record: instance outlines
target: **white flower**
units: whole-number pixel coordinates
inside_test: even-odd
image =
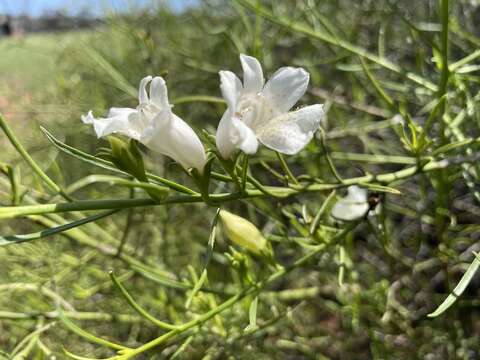
[[[248,154],[256,153],[258,146],[258,140],[266,146],[281,153],[290,154],[298,153],[310,142],[314,133],[319,127],[324,114],[323,105],[318,104],[301,108],[295,111],[288,112],[303,95],[308,87],[309,75],[303,68],[284,67],[277,70],[265,85],[261,66],[257,59],[241,54],[240,58],[244,74],[243,85],[237,76],[229,71],[220,71],[221,87],[222,94],[227,103],[228,107],[219,124],[216,135],[216,141],[217,147],[222,157],[229,158],[237,148]]]
[[[357,220],[365,216],[368,211],[370,207],[368,201],[368,197],[367,190],[354,185],[348,187],[348,193],[346,197],[342,198],[336,203],[332,209],[331,214],[335,219],[346,221],[352,221]]]
[[[166,83],[163,78],[147,76],[141,80],[139,88],[139,104],[136,109],[128,108],[111,108],[106,118],[95,118],[90,110],[87,116],[82,116],[82,121],[87,124],[93,124],[96,133],[99,138],[114,133],[118,133],[139,141],[152,150],[170,157],[179,163],[186,169],[195,168],[202,174],[206,161],[206,154],[202,143],[191,127],[171,111],[171,106],[168,100]],[[147,93],[147,86],[150,82],[150,97]]]

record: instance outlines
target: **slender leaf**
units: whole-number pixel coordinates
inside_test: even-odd
[[[129,348],[98,337],[82,329],[74,323],[68,318],[63,314],[61,314],[60,319],[61,321],[68,329],[81,337],[86,339],[94,343],[108,347],[117,350],[124,350]]]
[[[57,139],[47,130],[43,127],[41,127],[42,132],[46,135],[47,139],[55,146],[62,151],[80,160],[105,169],[111,171],[127,176],[131,176],[123,171],[118,169],[112,162],[108,161],[84,152],[64,143]],[[164,185],[170,188],[186,194],[196,194],[196,192],[182,185],[147,172],[148,179],[153,182],[159,184]]]
[[[16,235],[0,236],[0,246],[8,245],[31,241],[37,239],[42,238],[64,232],[71,229],[100,219],[111,215],[119,211],[119,208],[118,209],[106,211],[74,221],[73,222],[50,228],[37,232],[28,234]]]
[[[120,291],[131,307],[140,315],[147,320],[151,322],[159,327],[164,329],[171,330],[177,328],[175,325],[172,325],[159,320],[149,313],[141,306],[137,303],[120,282],[114,274],[112,270],[109,274],[113,283]]]
[[[138,92],[136,88],[128,82],[128,81],[104,56],[94,49],[90,47],[84,47],[85,53],[106,73],[110,76],[113,81],[113,85],[125,93],[135,98],[138,96]]]
[[[384,193],[389,193],[397,195],[401,195],[401,192],[398,190],[394,188],[377,184],[367,183],[360,183],[357,185],[359,185],[368,189],[369,190]]]
[[[437,86],[419,75],[411,72],[406,72],[396,64],[385,58],[382,58],[374,54],[370,53],[362,47],[352,44],[345,40],[337,38],[326,33],[317,31],[303,24],[294,22],[289,18],[281,17],[273,13],[268,9],[255,3],[251,0],[236,0],[238,3],[247,8],[271,22],[286,28],[291,31],[303,34],[307,36],[327,43],[336,46],[349,52],[365,58],[395,73],[402,74],[405,78],[422,86],[434,92],[438,90]]]
[[[249,324],[245,329],[246,332],[252,331],[256,329],[258,327],[257,324],[257,316],[258,300],[258,296],[251,301],[251,303],[249,309]]]
[[[193,102],[204,102],[217,103],[221,103],[225,104],[225,100],[221,98],[213,96],[203,95],[194,95],[190,96],[187,96],[179,97],[173,100],[172,104],[176,105],[179,104]]]
[[[190,295],[187,300],[185,306],[188,309],[190,306],[193,299],[196,295],[201,289],[203,285],[207,278],[207,268],[213,253],[214,245],[215,241],[216,231],[220,209],[218,209],[213,220],[207,247],[207,251],[204,266],[199,279],[195,284],[192,290]]]
[[[439,316],[455,303],[456,301],[462,294],[470,282],[480,266],[480,260],[477,254],[475,254],[475,258],[469,266],[459,282],[452,292],[448,296],[440,305],[436,310],[426,316],[433,318]]]

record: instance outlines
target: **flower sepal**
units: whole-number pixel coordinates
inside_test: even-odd
[[[255,281],[250,271],[251,268],[247,254],[240,252],[231,246],[229,246],[229,252],[224,253],[228,260],[229,260],[232,267],[237,273],[239,277],[243,284],[248,285],[254,285]]]
[[[110,153],[109,160],[112,161],[117,168],[128,173],[133,176],[138,180],[143,181],[147,181],[147,177],[145,171],[143,159],[142,155],[139,150],[135,140],[131,139],[127,141],[114,136],[108,136],[107,139],[110,145]]]
[[[209,189],[211,170],[211,166],[214,159],[213,157],[209,157],[206,162],[202,173],[196,168],[191,168],[186,171],[192,177],[200,191],[200,192],[205,203],[209,203],[210,199],[209,198]]]
[[[137,141],[133,139],[126,141],[114,136],[108,136],[107,139],[110,144],[110,151],[102,153],[102,156],[110,161],[119,169],[131,175],[139,181],[147,183],[149,182],[146,174],[142,155],[138,147]],[[152,199],[157,202],[162,200],[168,195],[168,188],[158,187],[158,189],[150,189],[146,190]]]
[[[267,242],[266,246],[261,249],[257,256],[263,261],[274,269],[278,270],[279,268],[280,270],[281,266],[277,261],[275,258],[275,254],[274,253],[273,248],[270,242]]]

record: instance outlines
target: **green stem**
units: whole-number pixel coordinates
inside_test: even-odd
[[[344,160],[349,162],[353,161],[360,162],[364,162],[374,164],[398,164],[409,165],[416,164],[417,160],[415,157],[403,156],[390,155],[378,154],[363,154],[340,152],[330,152],[330,158],[337,160]]]
[[[131,177],[131,175],[119,169],[111,162],[84,152],[62,142],[54,137],[49,131],[42,127],[40,127],[42,131],[50,142],[57,148],[63,152],[80,160],[88,163],[108,170],[117,173]],[[197,192],[185,186],[153,174],[147,172],[146,174],[148,179],[152,182],[166,186],[181,193],[190,194],[197,194]]]
[[[320,253],[324,251],[328,245],[336,243],[356,227],[357,223],[353,223],[344,229],[339,233],[327,244],[323,244],[316,247],[307,254],[297,260],[292,264],[279,270],[271,275],[265,280],[255,285],[250,286],[227,300],[215,308],[167,333],[143,345],[116,358],[119,360],[125,360],[163,344],[176,336],[197,326],[202,324],[222,312],[230,308],[248,295],[257,294],[263,289],[280,278],[291,272],[293,270],[305,264]]]
[[[291,19],[279,16],[273,13],[264,7],[257,6],[249,0],[235,0],[244,7],[248,8],[271,22],[286,28],[291,31],[303,34],[307,36],[336,46],[353,54],[355,54],[367,59],[395,73],[403,75],[407,79],[420,85],[432,91],[436,91],[438,90],[437,86],[419,75],[411,72],[405,72],[401,67],[385,58],[383,58],[369,52],[363,48],[350,43],[347,41],[323,32],[318,32],[304,25],[297,23],[293,23]]]
[[[200,195],[179,195],[177,196],[172,196],[164,200],[157,202],[149,198],[125,199],[88,200],[65,203],[59,203],[19,206],[15,207],[4,207],[0,208],[0,218],[10,218],[25,215],[32,215],[78,211],[116,209],[186,203],[199,203],[204,201]],[[357,184],[378,183],[390,183],[394,181],[405,179],[415,175],[420,172],[425,172],[438,170],[446,168],[450,164],[448,160],[432,161],[426,164],[421,164],[403,169],[395,172],[377,175],[369,174],[363,176],[343,180],[343,183],[327,183],[304,185],[299,185],[288,187],[281,187],[265,186],[264,188],[269,194],[273,194],[277,197],[287,197],[298,194],[312,192],[319,192],[326,191]],[[228,193],[210,194],[209,199],[213,204],[243,199],[268,196],[264,191],[253,189],[248,189],[240,193]]]
[[[130,208],[127,213],[125,226],[123,232],[121,240],[120,239],[120,244],[117,249],[117,256],[121,255],[126,244],[129,236],[134,216],[134,209]],[[130,188],[130,199],[134,199],[135,197],[135,193],[134,188]]]
[[[66,200],[70,201],[73,199],[67,194],[39,167],[35,161],[26,150],[20,142],[6,122],[3,116],[0,113],[0,126],[11,143],[18,152],[22,157],[28,164],[32,169],[44,182],[53,192],[58,193],[63,196]]]
[[[320,224],[320,220],[322,216],[325,212],[328,206],[336,194],[336,190],[332,190],[332,191],[327,197],[322,204],[315,216],[312,222],[310,227],[309,232],[311,235],[315,234],[315,233],[317,229]]]
[[[439,0],[441,23],[442,23],[441,42],[442,55],[441,74],[437,97],[440,99],[446,94],[449,77],[448,58],[448,40],[449,10],[449,0]],[[436,205],[437,211],[435,216],[436,222],[436,229],[438,241],[442,242],[446,228],[446,221],[444,213],[437,210],[439,210],[448,209],[450,186],[447,179],[448,175],[445,170],[438,172],[437,179],[438,183]],[[448,140],[446,134],[447,123],[443,120],[447,107],[447,99],[446,99],[440,103],[438,117],[440,128],[440,143],[442,146],[446,144]]]
[[[159,327],[163,329],[172,330],[177,328],[177,326],[169,324],[158,319],[153,316],[149,313],[135,301],[125,288],[120,282],[114,274],[113,271],[110,271],[109,274],[113,283],[116,286],[132,308],[144,318]]]
[[[379,82],[378,82],[370,71],[365,61],[362,57],[359,57],[360,62],[363,69],[368,78],[374,87],[377,93],[385,102],[392,111],[396,112],[397,108],[394,101],[381,86]]]
[[[440,4],[441,19],[442,25],[441,39],[442,57],[442,63],[440,83],[438,89],[438,97],[439,99],[446,94],[449,77],[450,74],[448,62],[448,53],[449,49],[448,45],[449,41],[448,35],[449,29],[449,0],[439,0]],[[443,146],[446,142],[445,123],[443,120],[443,116],[445,112],[446,106],[446,101],[443,101],[441,107],[439,114],[440,116],[439,121],[440,119],[441,130],[440,134],[441,138],[441,143]]]
[[[480,49],[478,50],[477,50],[465,57],[457,61],[449,66],[449,68],[450,72],[454,72],[464,65],[465,65],[480,57]]]
[[[176,280],[172,274],[142,262],[124,252],[118,255],[117,250],[113,247],[107,244],[99,242],[99,234],[92,236],[79,228],[74,228],[61,234],[64,235],[78,243],[91,248],[103,255],[118,258],[130,267],[134,271],[142,276],[162,285],[167,287],[185,291],[194,288],[192,286]],[[44,226],[51,227],[55,226],[64,221],[59,215],[51,214],[48,218],[45,216],[31,216],[37,221]],[[203,292],[210,292],[224,296],[230,294],[226,292],[204,287],[200,290]],[[104,236],[109,235],[106,232]],[[2,285],[0,285],[0,290],[2,289]]]
[[[299,183],[291,171],[287,163],[286,162],[284,157],[281,153],[277,152],[276,153],[276,154],[279,160],[283,170],[284,170],[287,176],[287,177],[293,184],[298,185]]]
[[[64,311],[61,313],[57,311],[43,312],[40,311],[36,312],[22,312],[0,311],[0,319],[17,320],[47,319],[59,319],[63,315],[71,319],[86,321],[114,322],[138,323],[142,321],[138,316],[123,314],[112,314],[101,312],[88,312],[68,311]]]
[[[71,194],[87,186],[98,183],[107,183],[111,185],[123,186],[131,189],[138,188],[143,190],[148,193],[149,191],[153,193],[159,195],[168,193],[168,188],[163,186],[158,185],[153,183],[149,183],[147,178],[145,181],[138,181],[130,180],[123,178],[115,176],[107,175],[102,175],[94,174],[85,177],[79,180],[68,186],[65,190],[66,194]]]
[[[325,141],[325,135],[324,131],[320,129],[320,144],[323,151],[326,159],[329,166],[330,170],[339,183],[343,183],[343,180],[337,170],[334,164],[327,147]]]

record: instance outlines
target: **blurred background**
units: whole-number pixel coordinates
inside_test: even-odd
[[[96,139],[91,128],[82,124],[79,117],[90,109],[99,117],[111,107],[135,107],[138,82],[146,75],[164,75],[175,112],[195,128],[214,132],[225,107],[220,98],[218,71],[226,68],[241,75],[238,55],[243,52],[261,59],[267,79],[279,66],[302,66],[311,73],[311,85],[301,104],[325,103],[327,110],[327,143],[336,166],[345,179],[367,173],[386,173],[416,164],[393,128],[395,111],[379,96],[354,53],[342,44],[348,43],[399,65],[396,72],[369,61],[368,67],[391,97],[420,124],[425,124],[437,93],[410,80],[404,74],[411,71],[436,85],[440,80],[438,47],[441,31],[437,1],[345,0],[249,1],[255,5],[245,7],[242,1],[204,0],[138,1],[30,1],[0,0],[0,112],[44,171],[79,199],[120,198],[138,196],[129,190],[103,183],[92,186],[77,182],[87,176],[106,172],[62,153],[48,141],[39,128],[44,125],[57,139],[94,155],[105,142]],[[443,213],[445,224],[438,228],[438,182],[427,174],[396,183],[403,196],[385,195],[380,230],[377,223],[364,222],[340,247],[333,248],[305,268],[298,269],[268,291],[259,301],[258,323],[266,328],[248,336],[242,332],[248,324],[248,303],[231,311],[226,318],[216,318],[192,338],[178,358],[194,359],[478,359],[480,346],[478,283],[476,277],[456,307],[434,321],[425,317],[448,295],[471,261],[480,235],[480,212],[477,180],[468,186],[461,169],[453,168],[448,176],[450,198]],[[176,323],[209,309],[213,301],[220,303],[225,294],[204,294],[185,310],[186,289],[166,285],[165,278],[191,285],[202,266],[214,210],[199,204],[125,211],[69,234],[54,236],[19,245],[0,247],[0,359],[64,359],[63,348],[81,355],[102,358],[112,353],[76,335],[59,322],[32,338],[28,335],[57,319],[59,303],[70,312],[72,320],[82,328],[110,340],[137,347],[162,333],[144,322],[125,303],[109,280],[108,270],[114,269],[140,304],[159,317]],[[249,219],[269,235],[280,261],[288,263],[309,246],[297,237],[308,237],[308,225],[328,194],[310,194],[294,200],[258,200],[228,204],[228,209]],[[480,137],[478,95],[480,78],[475,60],[452,78],[448,113],[460,134]],[[480,3],[475,0],[458,0],[450,2],[450,57],[453,62],[479,50],[480,44]],[[23,203],[51,201],[48,191],[30,171],[2,133],[0,161],[17,169],[22,186]],[[220,235],[209,270],[209,286],[231,294],[239,283],[224,254],[230,244]],[[294,172],[333,182],[320,146],[313,141],[304,152],[288,160]],[[0,222],[1,235],[30,233],[73,218],[53,217],[32,217]],[[147,168],[159,175],[193,186],[190,179],[171,160],[146,152]],[[274,154],[263,149],[251,162],[252,170],[265,184],[280,184],[267,167],[279,170]],[[174,343],[142,358],[169,358],[179,347]],[[2,206],[11,204],[8,181],[2,176],[0,199]],[[327,217],[319,228],[326,233],[342,225]],[[252,268],[259,277],[269,272],[266,267],[252,259]],[[292,30],[289,24],[299,24],[311,31]],[[142,271],[144,267],[154,267],[156,272]],[[211,191],[225,191],[222,184]]]

